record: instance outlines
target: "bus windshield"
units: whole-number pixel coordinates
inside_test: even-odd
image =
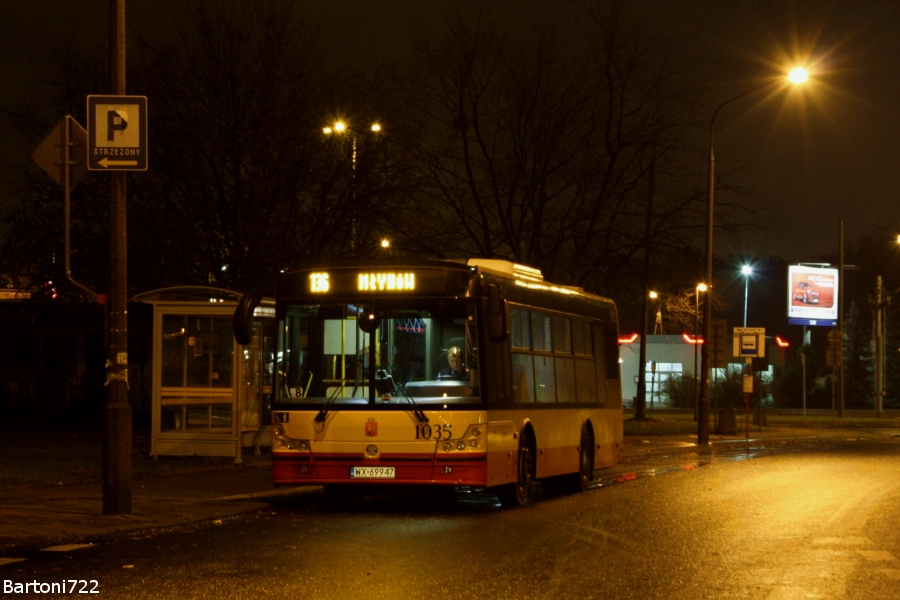
[[[410,405],[455,406],[481,403],[478,373],[478,332],[475,303],[463,300],[417,300],[373,303],[288,305],[279,328],[276,405],[283,410],[303,406],[312,409],[327,403],[335,410],[361,408],[408,409]]]

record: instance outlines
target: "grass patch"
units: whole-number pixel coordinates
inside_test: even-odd
[[[629,436],[687,434],[696,433],[698,425],[691,413],[667,412],[665,413],[651,413],[651,418],[641,421],[636,421],[626,415],[624,422],[624,436]]]
[[[769,426],[793,427],[798,428],[900,428],[900,418],[894,416],[879,418],[875,417],[847,416],[841,417],[826,415],[809,415],[805,417],[801,415],[780,415],[769,413],[768,418]]]
[[[846,415],[841,418],[829,415],[809,415],[805,417],[794,414],[784,415],[767,412],[768,428],[775,427],[816,429],[839,428],[900,428],[900,417],[893,414],[889,417],[877,418],[873,416]],[[649,420],[635,421],[628,410],[625,415],[624,426],[624,435],[634,437],[649,435],[669,435],[696,434],[698,425],[693,416],[693,412],[681,412],[667,411],[651,412]],[[745,412],[738,410],[737,417],[739,430],[743,425]],[[710,429],[712,430],[714,421],[712,413],[710,419]]]

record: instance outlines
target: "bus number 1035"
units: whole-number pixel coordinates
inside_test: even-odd
[[[451,424],[443,424],[417,423],[416,428],[416,440],[421,439],[428,440],[432,439],[437,440],[449,440],[452,436]]]

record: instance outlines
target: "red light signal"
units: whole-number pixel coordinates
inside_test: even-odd
[[[621,345],[626,345],[634,343],[638,338],[639,334],[635,332],[629,337],[619,337],[617,342]]]
[[[703,344],[704,342],[702,338],[698,336],[692,336],[687,333],[683,333],[682,336],[685,342],[689,344]]]

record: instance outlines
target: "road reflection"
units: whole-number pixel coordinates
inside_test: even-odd
[[[503,510],[495,493],[476,488],[434,488],[385,486],[374,485],[356,489],[340,500],[326,498],[324,494],[309,494],[271,498],[272,509],[288,511],[310,511],[333,513],[423,514],[486,513]],[[814,442],[762,445],[739,445],[715,446],[708,449],[699,449],[696,445],[676,446],[670,451],[653,451],[641,456],[627,458],[613,468],[595,472],[595,478],[588,491],[598,490],[650,477],[657,477],[701,468],[716,462],[736,462],[787,454],[819,451],[836,446],[818,440]],[[534,482],[529,503],[540,502],[569,495],[558,487]]]

